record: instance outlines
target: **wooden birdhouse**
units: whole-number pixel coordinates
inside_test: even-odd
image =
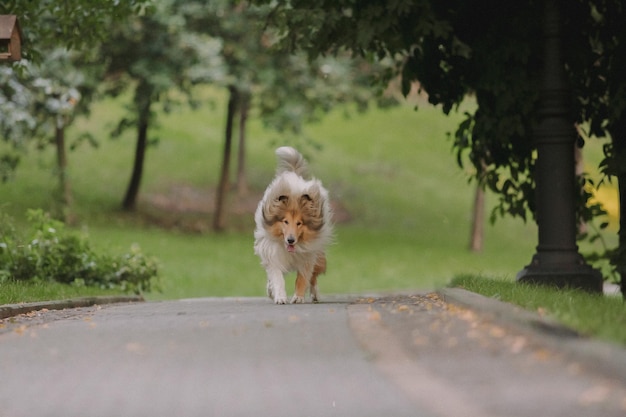
[[[19,61],[21,58],[21,32],[17,18],[15,15],[0,15],[0,61]]]

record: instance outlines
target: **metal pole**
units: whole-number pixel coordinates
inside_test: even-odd
[[[517,281],[583,289],[594,292],[601,292],[603,282],[601,274],[586,263],[578,251],[576,243],[575,192],[575,165],[574,156],[575,132],[568,104],[569,92],[565,79],[564,66],[561,54],[561,31],[559,6],[559,0],[545,0],[543,29],[544,43],[544,60],[543,77],[540,95],[539,124],[534,134],[537,156],[535,171],[538,234],[537,251],[532,260],[517,276]]]

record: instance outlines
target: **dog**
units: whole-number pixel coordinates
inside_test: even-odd
[[[278,159],[276,176],[267,188],[255,212],[254,252],[259,257],[267,275],[267,295],[277,304],[286,304],[287,300],[284,277],[285,273],[296,271],[295,292],[290,303],[301,303],[305,302],[305,291],[309,290],[312,302],[319,302],[317,282],[318,276],[326,272],[326,248],[333,238],[332,214],[327,191],[319,180],[309,177],[307,163],[302,155],[293,147],[279,147],[275,152]]]

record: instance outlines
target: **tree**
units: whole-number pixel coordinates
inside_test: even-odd
[[[271,2],[257,1],[270,7],[270,23],[280,31],[282,46],[289,50],[305,49],[313,57],[347,48],[356,55],[398,58],[397,74],[401,75],[405,93],[415,80],[428,92],[430,103],[441,105],[445,114],[455,108],[469,92],[474,94],[478,104],[477,111],[468,114],[455,133],[455,145],[459,164],[472,163],[476,174],[500,198],[492,216],[509,215],[525,218],[536,213],[534,176],[536,157],[532,132],[541,116],[537,113],[543,61],[541,33],[544,11],[542,2],[526,1],[513,4],[490,0],[469,3],[459,0],[436,1],[424,0],[404,0],[383,4],[367,1],[320,1],[313,4],[297,1],[276,0]],[[573,93],[569,99],[572,111],[571,124],[592,120],[592,133],[599,134],[605,127],[623,132],[619,122],[622,113],[624,85],[623,46],[626,42],[623,25],[624,6],[618,0],[596,1],[581,0],[567,3],[562,9],[564,42],[577,48],[565,48],[563,58]],[[576,201],[578,216],[586,219],[603,214],[601,208],[587,205],[588,193],[582,193]],[[609,167],[619,160],[611,153],[603,166]],[[615,140],[610,150],[616,151]]]
[[[23,33],[23,61],[0,67],[0,133],[3,139],[12,144],[16,152],[10,152],[0,156],[0,175],[3,181],[9,178],[17,167],[19,159],[19,152],[25,149],[30,138],[35,137],[41,128],[39,114],[32,112],[38,97],[42,92],[40,88],[28,83],[34,79],[30,71],[49,71],[48,65],[58,68],[59,63],[54,58],[60,56],[60,50],[82,50],[87,52],[80,54],[84,64],[86,58],[97,43],[107,36],[109,28],[114,20],[118,22],[135,13],[145,13],[149,8],[150,0],[132,0],[121,2],[114,0],[100,0],[96,2],[88,0],[43,0],[35,2],[27,0],[14,0],[0,4],[0,14],[17,14]],[[66,73],[76,74],[76,70],[68,66]],[[67,158],[60,154],[60,165]],[[83,99],[80,105],[87,104],[83,90]],[[58,144],[63,132],[58,131]],[[55,106],[59,110],[64,106]],[[68,60],[62,60],[67,64]]]
[[[224,201],[227,196],[227,190],[229,186],[229,176],[232,146],[233,129],[235,116],[240,103],[239,92],[235,86],[229,86],[229,96],[227,108],[224,148],[219,182],[216,193],[216,201],[215,212],[213,222],[213,231],[222,232],[225,228],[224,209],[225,203]]]
[[[28,0],[13,0],[4,2],[0,6],[0,14],[16,14],[23,30],[23,57],[27,60],[38,63],[54,48],[81,49],[92,47],[107,37],[110,25],[114,22],[118,22],[133,14],[143,14],[150,9],[151,0],[129,0],[125,1],[113,0],[39,0],[35,2]]]
[[[32,111],[37,117],[38,121],[37,130],[32,136],[38,139],[38,148],[44,148],[51,142],[56,149],[57,163],[56,173],[58,178],[58,190],[57,194],[59,204],[57,217],[71,223],[73,219],[71,212],[71,206],[73,200],[68,170],[67,142],[65,132],[67,128],[78,114],[86,114],[89,110],[89,106],[95,94],[98,69],[83,60],[84,56],[61,49],[56,49],[44,57],[40,65],[35,66],[27,64],[25,74],[28,73],[27,86],[33,94],[33,106]],[[81,141],[86,138],[93,142],[91,136],[86,133],[77,138],[70,147],[74,148]]]
[[[609,137],[611,141],[604,146],[605,158],[599,166],[609,179],[613,178],[617,180],[619,196],[619,221],[618,246],[607,253],[615,272],[619,275],[622,294],[626,299],[626,164],[626,77],[626,29],[623,24],[626,14],[626,9],[621,1],[592,1],[589,7],[591,12],[581,16],[577,23],[584,29],[583,35],[587,41],[586,48],[581,51],[573,51],[571,83],[576,91],[576,105],[581,109],[576,114],[578,123],[589,121],[589,136]],[[587,213],[588,217],[602,211],[600,207],[591,206]]]
[[[254,105],[265,124],[282,132],[288,132],[295,136],[302,135],[303,124],[317,119],[340,102],[356,102],[361,110],[365,109],[373,96],[369,78],[383,70],[384,64],[372,65],[362,60],[358,61],[347,59],[345,54],[309,62],[303,53],[294,56],[287,52],[272,49],[276,36],[264,26],[269,9],[252,7],[246,2],[227,0],[215,1],[197,0],[193,1],[181,1],[179,7],[180,13],[186,16],[187,26],[192,31],[221,39],[223,45],[222,56],[228,73],[223,82],[229,93],[229,103],[222,162],[216,200],[215,217],[213,223],[215,230],[222,230],[226,224],[223,218],[226,195],[229,189],[229,172],[233,131],[237,113],[239,117],[239,141],[237,175],[238,189],[242,192],[245,188],[245,129],[248,111]]]
[[[8,180],[12,177],[19,162],[19,152],[23,150],[26,146],[26,139],[36,127],[37,123],[35,117],[32,113],[32,105],[33,95],[30,90],[21,83],[16,74],[10,67],[0,67],[0,134],[5,141],[12,145],[13,151],[10,151],[0,156],[0,176],[3,182]]]
[[[51,145],[56,148],[57,164],[55,172],[58,178],[58,190],[55,194],[57,201],[53,210],[55,216],[66,221],[72,221],[71,208],[72,196],[68,170],[68,161],[65,130],[73,121],[76,115],[87,113],[96,88],[94,80],[99,78],[95,75],[93,66],[84,61],[81,54],[63,49],[56,49],[49,52],[37,66],[26,60],[21,63],[19,72],[7,67],[7,73],[10,77],[4,89],[7,105],[14,115],[13,123],[8,123],[3,130],[5,140],[11,141],[16,149],[23,152],[34,142],[37,149],[42,150]],[[5,181],[11,175],[17,164],[10,165],[10,154],[6,154]],[[85,138],[90,138],[89,134],[82,134],[70,143],[72,149]],[[20,87],[14,96],[7,96],[16,86]],[[80,64],[81,70],[76,68]]]
[[[172,0],[160,0],[155,6],[153,10],[114,27],[108,40],[101,45],[100,53],[106,60],[106,73],[108,84],[108,93],[114,95],[120,94],[127,86],[134,85],[133,103],[129,110],[131,115],[122,119],[114,133],[118,135],[128,127],[135,127],[137,134],[135,155],[131,176],[122,205],[125,210],[135,209],[143,173],[144,160],[149,141],[149,128],[154,119],[153,105],[160,101],[165,111],[169,111],[178,101],[171,93],[175,90],[182,92],[191,100],[191,86],[198,80],[208,76],[207,72],[220,62],[214,57],[220,48],[219,43],[205,36],[192,35],[187,32],[184,21],[177,13]],[[198,68],[202,65],[207,67],[202,71]]]

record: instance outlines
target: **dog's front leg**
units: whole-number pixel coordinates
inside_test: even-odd
[[[285,287],[285,283],[282,271],[279,269],[268,269],[267,272],[267,292],[268,296],[274,300],[275,304],[286,304],[287,298]]]
[[[295,285],[295,293],[291,300],[291,304],[300,303],[304,303],[305,298],[305,292],[308,286],[308,279],[304,277],[304,275],[298,270]]]
[[[310,285],[310,281],[313,270],[311,266],[307,264],[304,268],[298,269],[297,274],[295,285],[295,291],[294,295],[291,300],[291,304],[298,303],[304,303],[305,292]]]

